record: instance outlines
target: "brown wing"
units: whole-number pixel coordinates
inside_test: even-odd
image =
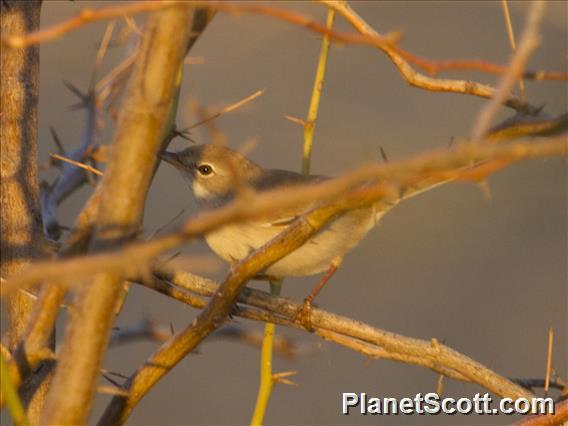
[[[266,170],[261,177],[252,183],[253,188],[260,192],[285,187],[293,187],[298,185],[322,182],[323,181],[329,179],[323,176],[311,175],[308,176],[291,171],[276,169]],[[281,209],[271,212],[270,216],[263,219],[267,220],[266,226],[284,228],[296,219],[300,215],[313,208],[316,202],[313,202],[308,205],[300,207]]]

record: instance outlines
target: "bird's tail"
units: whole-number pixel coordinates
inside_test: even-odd
[[[491,160],[487,160],[460,167],[450,172],[436,176],[428,176],[403,186],[399,198],[395,201],[384,202],[380,200],[375,207],[377,220],[392,208],[402,201],[447,183],[459,180],[469,180],[474,182],[483,183],[486,176],[508,164],[507,162],[491,164]],[[568,128],[568,114],[564,114],[557,117],[538,117],[523,115],[517,115],[502,122],[489,131],[485,140],[494,143],[501,143],[506,141],[523,137],[552,136],[566,132]]]

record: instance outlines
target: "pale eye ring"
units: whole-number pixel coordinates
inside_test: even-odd
[[[211,174],[212,173],[213,173],[213,167],[207,164],[202,164],[197,167],[198,172],[203,176],[206,176]]]

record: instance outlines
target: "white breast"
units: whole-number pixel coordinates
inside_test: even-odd
[[[335,256],[342,256],[358,244],[375,224],[381,215],[376,213],[374,207],[351,211],[339,217],[317,233],[302,246],[266,269],[264,272],[277,278],[312,275],[326,270]],[[215,253],[225,260],[231,262],[242,259],[248,255],[251,251],[260,247],[280,233],[285,228],[268,226],[258,223],[248,223],[225,226],[205,236],[207,243]]]

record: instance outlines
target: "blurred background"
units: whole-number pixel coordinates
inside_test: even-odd
[[[555,159],[523,162],[488,178],[493,200],[486,199],[476,185],[460,183],[442,186],[399,205],[383,218],[382,222],[348,257],[316,302],[320,307],[396,333],[423,339],[434,338],[510,378],[544,378],[548,327],[554,330],[553,367],[564,380],[568,375],[567,173],[565,160]],[[303,136],[301,127],[286,120],[283,115],[306,116],[322,38],[303,29],[262,16],[231,16],[218,13],[190,54],[203,63],[186,65],[177,126],[184,127],[198,121],[191,104],[196,101],[213,112],[262,88],[267,92],[247,107],[221,117],[216,123],[235,149],[254,137],[259,142],[249,156],[262,166],[300,170]],[[335,175],[375,158],[379,162],[381,146],[392,161],[447,146],[452,138],[469,135],[478,112],[488,101],[470,96],[428,92],[408,86],[385,55],[370,46],[332,45],[315,135],[312,173]],[[496,424],[512,422],[510,417],[429,416],[370,417],[341,415],[341,392],[365,392],[372,396],[407,397],[436,390],[437,375],[430,370],[383,360],[371,360],[306,333],[280,328],[277,333],[292,338],[301,355],[296,360],[275,359],[275,371],[297,371],[296,386],[278,385],[273,393],[265,419],[267,424]],[[258,389],[259,349],[238,342],[210,338],[145,396],[127,423],[132,424],[244,424],[250,421]],[[403,30],[401,46],[414,54],[435,60],[482,59],[505,65],[511,53],[500,2],[420,2],[356,2],[351,6],[380,33]],[[49,152],[56,152],[48,128],[54,126],[67,148],[79,145],[84,128],[84,112],[68,110],[77,100],[63,84],[65,79],[86,90],[106,23],[96,23],[41,46],[40,127],[40,162],[47,162]],[[188,187],[175,170],[164,164],[157,173],[148,198],[143,232],[148,236],[183,210],[184,214],[166,229],[173,229],[196,211]],[[197,314],[196,310],[134,285],[116,325],[127,328],[147,317],[172,324],[176,331],[188,325]],[[529,70],[567,70],[567,2],[548,2],[541,30],[543,43],[530,60]],[[566,82],[530,82],[526,82],[528,100],[554,116],[568,110]],[[103,367],[129,376],[159,344],[142,340],[110,350]],[[85,7],[103,7],[103,2],[48,2],[43,2],[42,23],[44,27],[74,15]],[[92,189],[86,186],[61,206],[61,224],[70,225]],[[286,280],[283,295],[301,301],[319,277]],[[278,2],[278,6],[289,8],[324,23],[326,9],[320,5],[301,2]],[[445,396],[471,397],[482,388],[445,379]],[[516,36],[521,35],[529,2],[509,2]],[[478,73],[453,72],[443,76],[496,84],[497,77]],[[110,70],[123,56],[122,48],[110,50],[103,69]],[[203,242],[186,246],[183,253],[213,255]],[[211,142],[204,125],[191,133],[195,142]],[[264,325],[237,319],[233,323],[260,334]],[[96,421],[110,397],[99,394],[92,420]],[[222,264],[207,276],[221,280],[227,272],[227,265]],[[109,144],[114,131],[109,119],[102,140]],[[335,29],[352,30],[338,15]],[[180,149],[190,142],[177,139],[171,147]],[[513,115],[508,109],[499,118]],[[54,178],[53,170],[43,177]]]

